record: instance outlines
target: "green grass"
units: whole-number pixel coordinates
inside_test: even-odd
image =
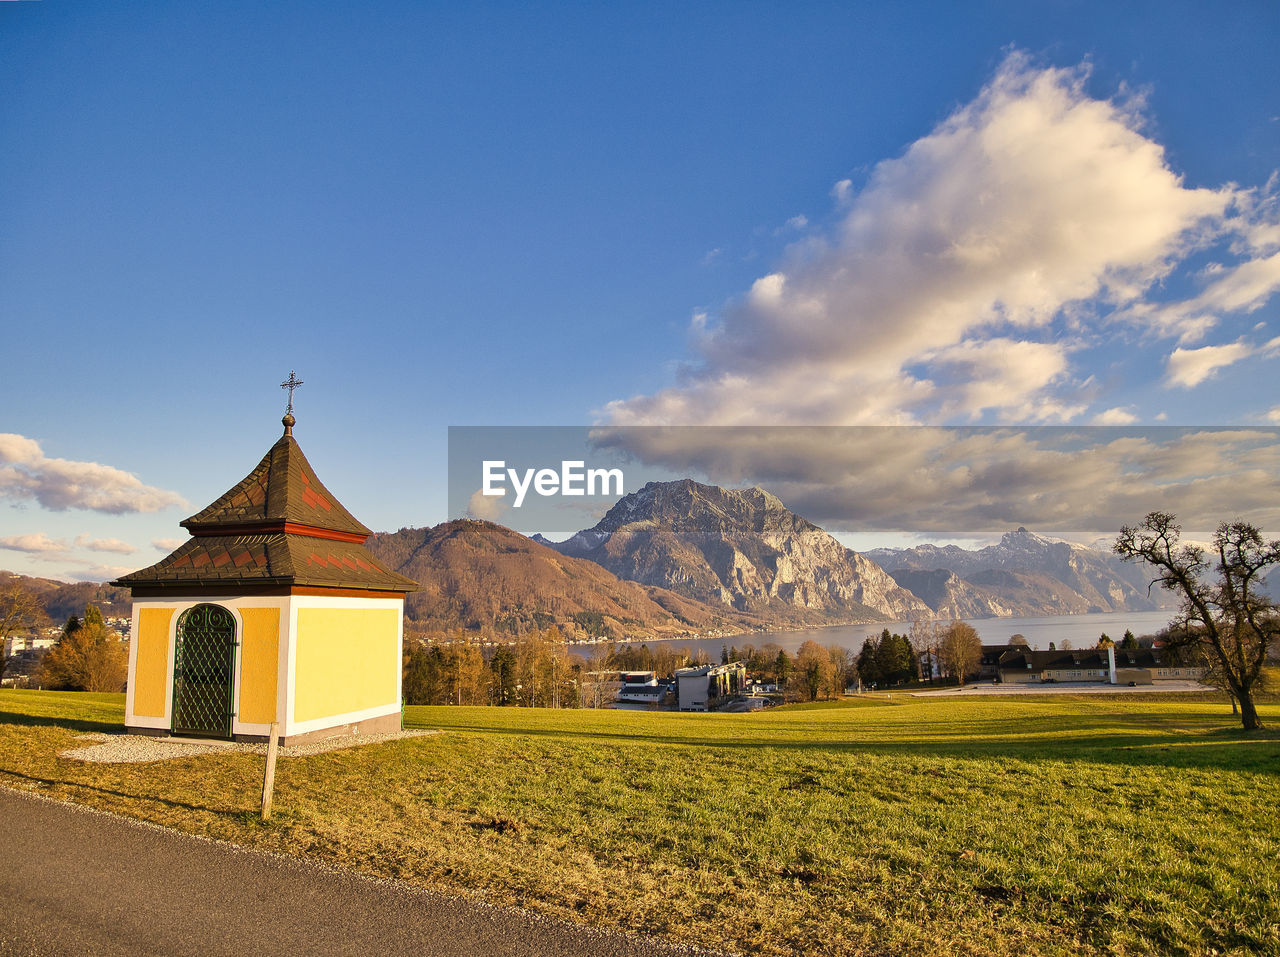
[[[1280,735],[1270,730],[1246,737],[1220,701],[1169,695],[866,699],[852,704],[741,715],[693,715],[469,708],[408,708],[407,725],[443,730],[437,735],[280,762],[272,823],[256,821],[263,759],[223,753],[142,766],[88,765],[57,757],[83,731],[119,727],[122,696],[0,692],[0,782],[204,834],[600,924],[611,924],[744,952],[825,954],[938,953],[1280,953]],[[1263,720],[1280,727],[1280,705],[1267,703]]]

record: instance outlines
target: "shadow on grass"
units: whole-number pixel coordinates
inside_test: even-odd
[[[218,817],[237,820],[244,814],[245,808],[216,808],[154,795],[126,791],[95,785],[73,780],[41,777],[14,770],[0,770],[0,783],[6,778],[20,779],[33,783],[42,788],[50,788],[59,787],[84,791],[126,799],[133,802],[151,802],[171,808],[208,813]]]
[[[474,722],[436,723],[431,727],[487,735],[526,737],[576,744],[583,742],[700,748],[733,752],[771,750],[842,754],[868,754],[917,758],[938,757],[982,760],[1055,761],[1080,761],[1099,764],[1232,770],[1280,774],[1280,731],[1273,729],[1250,732],[1228,728],[1207,728],[1202,731],[1170,729],[1162,734],[1157,727],[1144,733],[1114,733],[1114,721],[1103,734],[1102,723],[1086,720],[1065,729],[1059,725],[1044,738],[1029,730],[1025,735],[1007,733],[952,731],[920,728],[896,741],[857,738],[852,734],[841,740],[827,735],[808,739],[795,735],[742,735],[730,738],[690,735],[643,734],[559,728],[499,728]],[[418,725],[406,720],[406,727]]]
[[[123,724],[118,721],[97,720],[84,718],[72,718],[34,715],[25,713],[0,710],[0,724],[31,727],[53,727],[64,728],[81,732],[90,732],[114,734],[124,734]]]

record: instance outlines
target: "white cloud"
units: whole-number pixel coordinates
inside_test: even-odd
[[[895,158],[878,164],[858,192],[844,179],[832,191],[841,220],[826,238],[802,244],[694,336],[695,361],[684,364],[668,389],[607,403],[601,417],[612,424],[879,423],[974,420],[1066,423],[1087,413],[1095,386],[1071,361],[1077,345],[1096,344],[1122,327],[1158,337],[1203,335],[1221,313],[1250,313],[1280,288],[1280,257],[1261,247],[1277,205],[1265,194],[1228,185],[1219,189],[1189,188],[1169,166],[1162,147],[1143,132],[1143,121],[1131,104],[1093,99],[1084,91],[1085,69],[1035,69],[1024,55],[1012,54],[981,94]],[[1208,275],[1202,292],[1182,304],[1154,306],[1145,298],[1194,253],[1233,238],[1242,259]],[[1183,383],[1214,354],[1181,350],[1171,382]],[[1240,348],[1215,346],[1224,360]]]
[[[468,499],[467,514],[470,518],[498,522],[504,512],[508,510],[510,506],[506,502],[504,489],[501,495],[485,495],[482,490],[477,489]]]
[[[156,538],[151,541],[152,546],[159,550],[167,552],[172,552],[186,543],[187,539],[173,538]]]
[[[1225,345],[1188,349],[1178,348],[1168,357],[1166,379],[1170,385],[1186,388],[1194,387],[1211,377],[1219,370],[1251,355],[1256,351],[1253,347],[1241,341]]]
[[[0,497],[35,500],[46,509],[59,512],[71,508],[92,510],[112,514],[158,511],[171,506],[186,506],[186,501],[177,493],[145,485],[132,474],[103,464],[45,457],[38,442],[17,434],[0,434]]]
[[[1248,260],[1228,269],[1217,264],[1205,273],[1216,278],[1196,297],[1150,311],[1148,315],[1151,323],[1178,334],[1182,343],[1197,341],[1217,323],[1222,315],[1232,313],[1249,314],[1261,308],[1280,287],[1280,252],[1264,258]]]
[[[47,534],[41,532],[10,536],[0,538],[0,549],[23,552],[35,555],[48,554],[64,555],[70,548],[65,541],[51,539]]]
[[[666,474],[702,476],[721,485],[762,485],[804,517],[831,531],[917,533],[944,538],[990,536],[1021,526],[1086,541],[1117,534],[1122,524],[1136,522],[1155,506],[1176,513],[1188,528],[1206,536],[1222,520],[1240,516],[1274,532],[1280,530],[1280,435],[1275,428],[1201,429],[1166,427],[975,427],[792,427],[718,429],[711,427],[601,429],[593,433],[599,445],[626,449],[639,461]]]
[[[1047,397],[1047,388],[1066,374],[1068,365],[1065,347],[1061,344],[1029,342],[1003,338],[967,340],[923,356],[939,372],[956,381],[950,390],[955,411],[975,417],[987,409],[999,409],[1010,419],[1051,420],[1068,421],[1083,411],[1084,406],[1060,404]],[[1027,397],[1020,407],[1013,404],[1017,397]],[[944,416],[951,410],[943,406]]]
[[[137,570],[128,566],[79,563],[84,566],[67,572],[66,577],[76,580],[97,582],[113,580]]]
[[[7,433],[0,433],[0,462],[5,462],[17,465],[30,465],[40,462],[44,457],[39,444],[35,441],[17,434]]]
[[[1092,424],[1100,426],[1119,426],[1131,424],[1138,421],[1138,417],[1130,410],[1125,408],[1115,407],[1099,413],[1092,418]]]
[[[75,539],[75,546],[95,551],[125,554],[131,554],[137,551],[135,547],[119,539],[112,538],[102,539],[95,539],[82,534]]]

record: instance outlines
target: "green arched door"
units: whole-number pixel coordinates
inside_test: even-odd
[[[234,616],[226,609],[212,604],[201,604],[182,612],[177,623],[173,694],[172,733],[231,738],[231,731],[236,628]]]

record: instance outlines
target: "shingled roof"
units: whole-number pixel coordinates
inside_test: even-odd
[[[111,582],[120,587],[156,587],[166,589],[242,584],[260,586],[309,586],[403,592],[416,590],[419,583],[385,568],[362,544],[373,533],[353,517],[319,481],[292,435],[293,415],[284,418],[285,432],[248,476],[204,509],[179,524],[191,532],[192,539],[158,563]]]
[[[209,506],[180,523],[196,536],[225,534],[228,529],[283,529],[284,524],[303,526],[310,529],[341,533],[342,538],[356,537],[362,542],[372,534],[371,530],[354,518],[319,481],[291,433],[291,427],[286,427],[285,433],[271,448],[252,472]]]

